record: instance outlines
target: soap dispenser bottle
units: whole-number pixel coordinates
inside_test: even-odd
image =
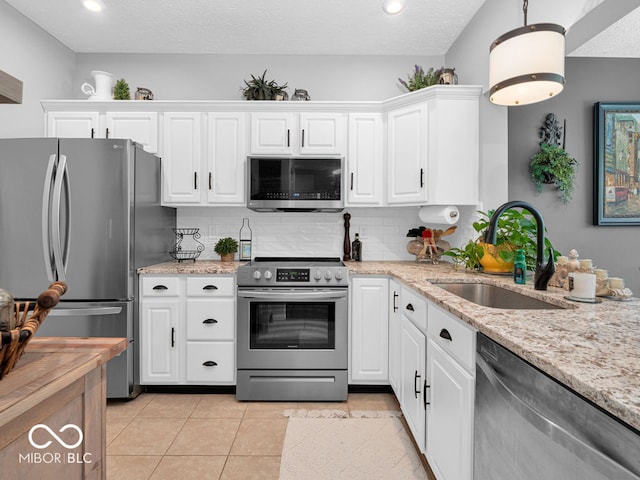
[[[514,282],[517,284],[526,284],[526,264],[524,255],[524,251],[521,249],[517,249],[514,262],[514,272],[513,270]]]

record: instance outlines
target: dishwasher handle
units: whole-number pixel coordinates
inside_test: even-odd
[[[476,357],[476,364],[502,398],[523,418],[538,430],[592,466],[608,478],[612,471],[616,473],[616,480],[637,480],[638,476],[602,452],[571,433],[541,413],[514,392],[484,358],[478,351]],[[618,475],[622,472],[627,475],[623,478]]]

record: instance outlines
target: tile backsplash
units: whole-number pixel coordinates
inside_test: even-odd
[[[186,207],[177,209],[177,226],[183,228],[199,228],[201,236],[199,241],[206,246],[199,259],[219,259],[213,249],[217,240],[226,236],[238,239],[243,218],[249,218],[252,234],[253,256],[325,256],[342,258],[344,237],[344,213],[350,213],[350,240],[354,241],[355,233],[359,233],[363,246],[363,260],[413,260],[415,257],[407,252],[406,245],[409,240],[406,236],[408,230],[421,224],[418,214],[418,207],[348,208],[339,213],[305,213],[255,212],[243,207],[227,207],[193,208]]]

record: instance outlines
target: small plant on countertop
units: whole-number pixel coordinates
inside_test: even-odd
[[[440,75],[440,71],[434,71],[434,68],[431,68],[425,73],[422,67],[418,65],[415,65],[413,73],[407,77],[407,81],[400,78],[398,80],[407,90],[414,91],[434,85],[439,82]]]
[[[516,248],[524,250],[527,269],[533,270],[535,266],[537,253],[536,234],[536,224],[531,214],[527,210],[507,209],[499,219],[496,240],[496,249],[500,258],[506,262],[514,262]],[[471,240],[462,248],[452,248],[442,254],[452,258],[453,262],[458,265],[463,265],[469,270],[480,270],[480,259],[484,254],[484,249],[481,244],[484,240],[484,232],[488,229],[490,220],[495,210],[491,210],[487,213],[479,211],[480,219],[473,223],[473,228],[479,235],[477,239]],[[545,235],[545,251],[552,251],[555,257],[561,253],[554,249],[550,240]]]
[[[570,201],[574,188],[574,183],[576,166],[578,162],[573,158],[560,146],[555,144],[541,143],[541,150],[532,157],[532,161],[530,165],[530,173],[538,193],[543,191],[544,184],[552,184],[560,193],[560,198],[565,204]]]
[[[130,100],[130,91],[129,86],[125,80],[121,78],[115,83],[113,96],[114,100]]]
[[[214,251],[221,256],[229,255],[238,251],[238,244],[236,240],[230,237],[226,237],[218,240],[214,247]]]

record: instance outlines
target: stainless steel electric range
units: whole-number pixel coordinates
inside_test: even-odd
[[[306,258],[258,257],[237,269],[237,382],[236,397],[240,400],[305,401],[346,401],[348,386],[347,374],[348,358],[348,270],[339,258]]]

